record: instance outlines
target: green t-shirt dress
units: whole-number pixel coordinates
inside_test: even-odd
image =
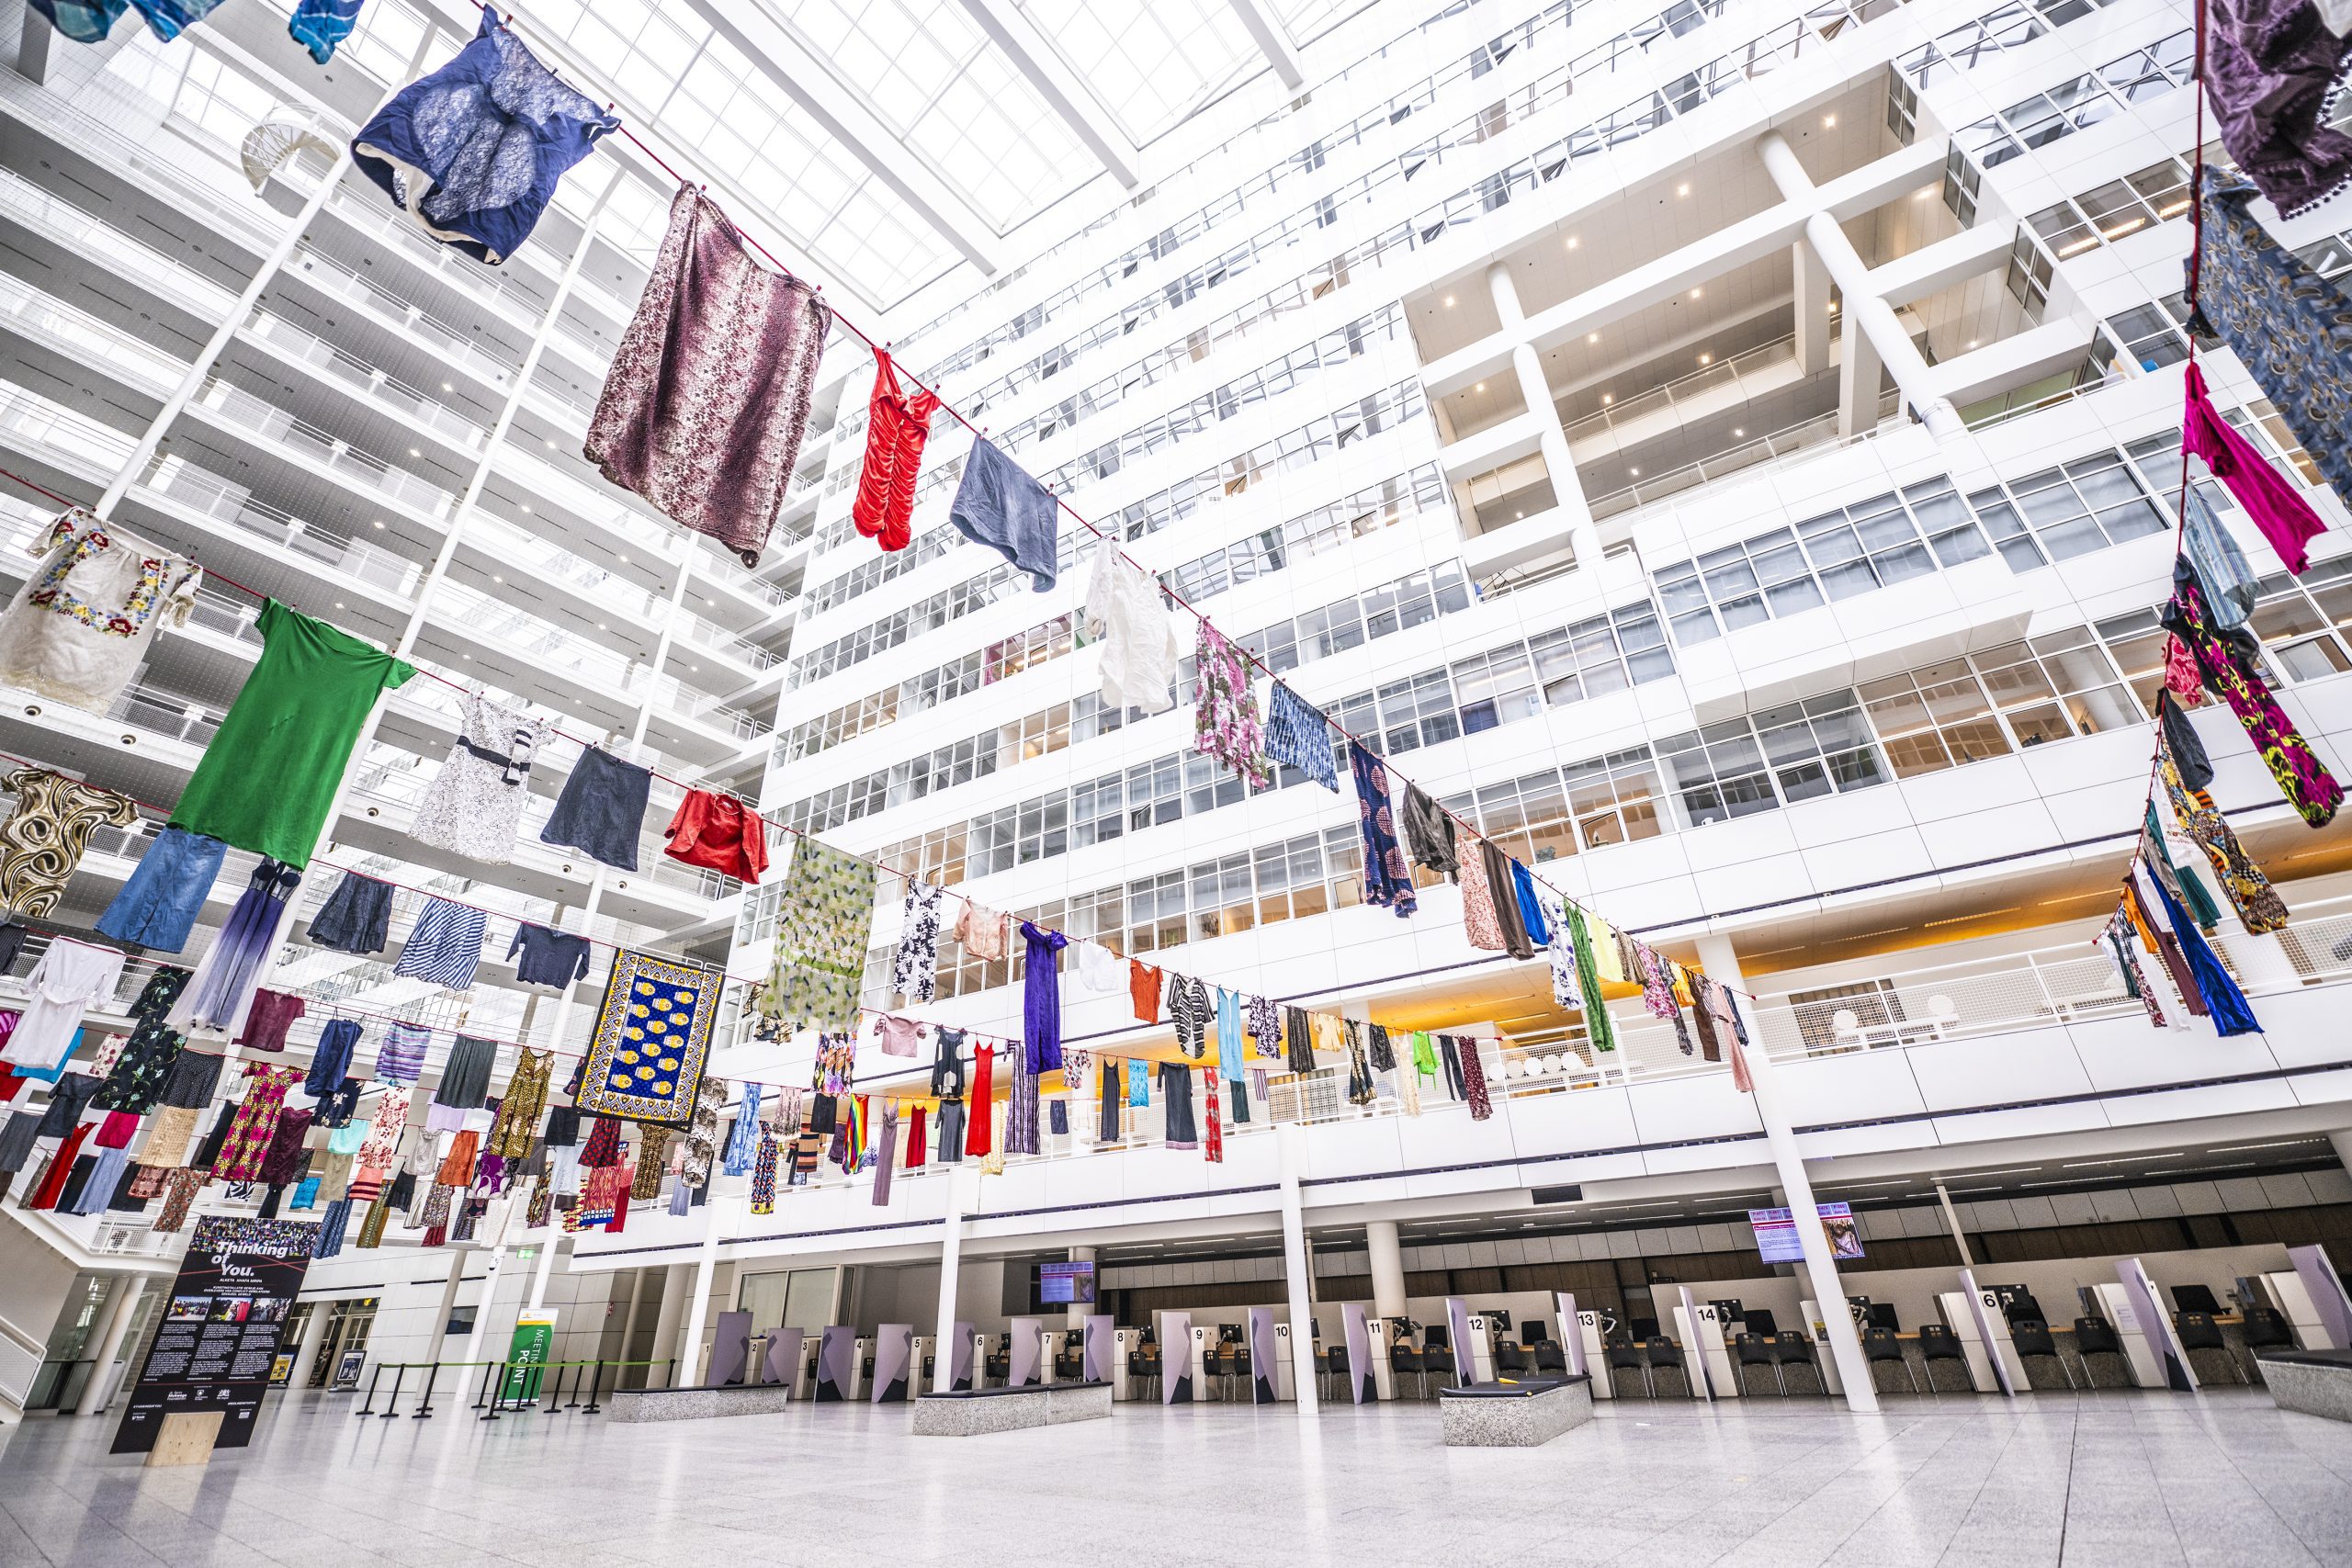
[[[414,667],[326,624],[272,600],[265,602],[256,622],[266,649],[198,765],[169,824],[304,869],[312,853],[359,734],[380,692],[400,687],[416,673]]]

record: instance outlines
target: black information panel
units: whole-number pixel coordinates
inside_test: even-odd
[[[199,1220],[110,1451],[144,1453],[153,1448],[167,1414],[225,1411],[216,1447],[243,1447],[249,1442],[291,1310],[310,1262],[319,1228],[316,1222],[268,1221],[211,1215]]]

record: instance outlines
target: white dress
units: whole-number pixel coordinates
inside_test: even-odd
[[[62,1058],[82,1024],[85,1010],[93,999],[110,994],[120,979],[127,955],[119,950],[61,937],[54,939],[27,980],[30,998],[0,1054],[0,1061],[48,1069]]]
[[[478,690],[463,696],[461,734],[420,804],[411,833],[418,841],[488,863],[505,863],[512,859],[528,792],[527,780],[531,761],[550,732],[548,723],[523,710],[492,703]]]
[[[1158,714],[1175,706],[1174,685],[1182,649],[1162,599],[1159,581],[1122,558],[1114,542],[1104,538],[1098,547],[1084,611],[1088,631],[1103,642],[1101,669],[1102,700],[1112,706]]]
[[[160,627],[184,626],[192,611],[202,573],[191,561],[159,550],[75,507],[60,516],[37,547],[43,558],[0,619],[0,682],[88,710],[104,713],[129,684]]]

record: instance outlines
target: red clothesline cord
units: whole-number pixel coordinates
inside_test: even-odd
[[[2205,212],[2202,189],[2207,101],[2206,84],[2208,0],[2196,0],[2194,10],[2195,35],[2192,81],[2196,96],[2196,131],[2192,160],[2190,219],[2191,244],[2186,265],[2184,304],[2190,323],[2185,330],[2188,367],[2196,368],[2199,348],[2194,324],[2200,279]],[[2173,565],[2176,569],[2186,551],[2186,535],[2192,479],[2188,434],[2184,419]],[[2154,803],[2164,755],[2163,716],[2164,688],[2161,681],[2152,720],[2154,735],[2141,814],[2143,824]],[[2170,675],[2170,651],[2178,639],[2168,633],[2166,638],[2165,676]],[[2137,840],[2124,878],[2129,882],[2130,867],[2143,859]]]
[[[1067,500],[1046,487],[1058,507],[1099,540],[1111,545],[1117,558],[1157,581],[1159,576],[1125,551],[1121,542],[1075,509]],[[684,176],[633,131],[625,121],[618,124],[619,132],[681,186],[695,186],[707,191],[707,186]],[[940,392],[901,368],[907,381],[938,400],[939,406],[977,438],[986,439],[986,428],[977,425]],[[729,216],[727,220],[737,235],[787,277],[799,279],[802,275],[744,230]],[[863,342],[878,357],[888,356],[888,343],[877,341],[836,306],[829,306],[832,319]],[[1588,906],[1542,876],[1532,866],[1527,868],[1531,878],[1553,893],[1567,906],[1615,928]],[[1491,841],[1478,827],[1432,795],[1427,795],[1432,805],[1475,841]],[[1161,591],[1178,606],[1199,621],[1204,629],[1215,631],[1213,621],[1172,586],[1162,582]],[[1278,671],[1241,643],[1222,639],[1253,667],[1278,683],[1283,683]],[[1348,741],[1379,757],[1381,753],[1319,707],[1317,712]],[[481,0],[470,0],[480,9],[498,20],[511,31],[515,31],[512,13],[502,14]],[[1410,788],[1416,786],[1382,756],[1382,767]],[[907,875],[878,861],[861,856],[855,857],[902,876]],[[1725,985],[1725,989],[1758,999],[1755,993]],[[972,900],[949,889],[945,890],[975,908],[980,908]],[[812,290],[822,295],[822,283],[811,283]],[[606,99],[608,113],[617,107],[615,100]]]

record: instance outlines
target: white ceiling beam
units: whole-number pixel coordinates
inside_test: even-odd
[[[1264,0],[1228,0],[1232,7],[1281,81],[1294,92],[1304,85],[1305,78],[1300,61],[1278,18],[1270,13]]]
[[[911,150],[761,5],[746,5],[738,0],[687,0],[689,9],[749,58],[764,63],[778,87],[865,166],[870,173],[986,276],[994,276],[1002,269],[1001,243],[985,220],[954,189],[928,170]]]
[[[1059,57],[1019,12],[1012,0],[961,0],[968,14],[1125,190],[1139,186],[1138,149],[1082,87],[1071,80]]]

